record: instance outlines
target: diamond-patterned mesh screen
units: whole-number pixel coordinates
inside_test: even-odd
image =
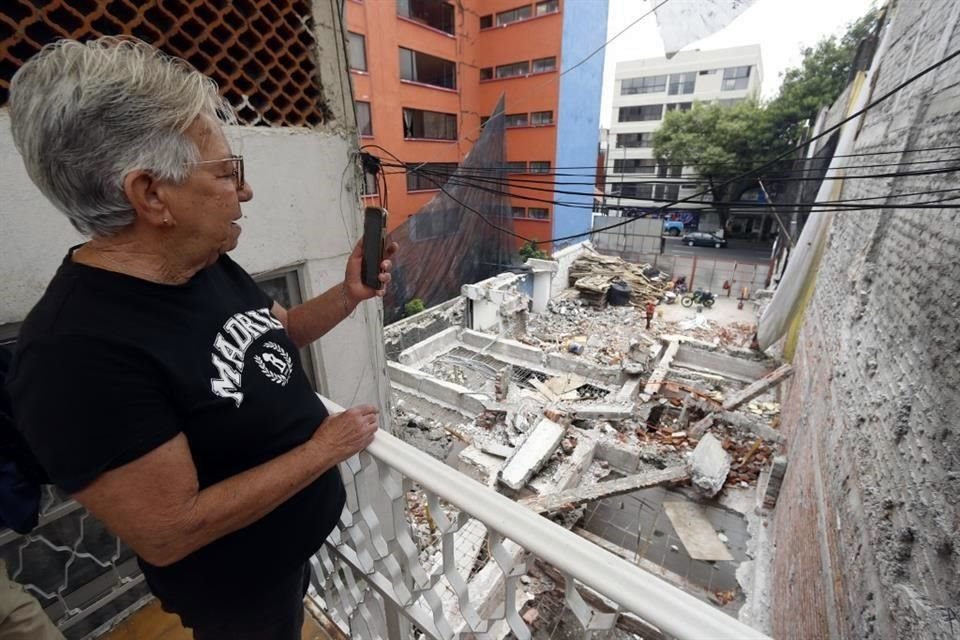
[[[241,124],[273,126],[314,126],[325,121],[325,112],[316,69],[311,4],[308,0],[4,0],[0,5],[0,106],[6,105],[10,80],[18,68],[44,45],[62,38],[85,40],[102,35],[133,35],[169,53],[185,59],[217,82],[222,93],[237,111]]]

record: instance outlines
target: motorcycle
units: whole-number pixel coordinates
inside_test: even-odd
[[[714,305],[716,298],[710,291],[698,289],[691,294],[687,294],[681,297],[681,303],[683,307],[690,307],[694,304],[702,305],[704,307],[709,308]]]

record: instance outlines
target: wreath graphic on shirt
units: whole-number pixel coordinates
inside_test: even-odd
[[[276,354],[266,351],[254,357],[255,361],[265,376],[274,383],[284,386],[288,383],[292,373],[293,367],[292,360],[288,353],[281,346],[274,342],[270,341],[264,344],[264,348],[276,352]]]

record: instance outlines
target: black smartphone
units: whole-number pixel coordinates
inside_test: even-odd
[[[366,286],[375,289],[380,289],[384,285],[379,281],[380,265],[384,258],[386,231],[387,211],[380,207],[366,207],[364,211],[364,228],[362,254],[361,281]]]

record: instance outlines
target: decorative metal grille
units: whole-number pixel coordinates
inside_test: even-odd
[[[18,68],[44,45],[62,38],[85,40],[103,35],[131,35],[150,43],[168,53],[185,59],[217,82],[221,92],[234,107],[242,124],[272,126],[314,126],[325,122],[326,114],[316,68],[311,3],[305,0],[158,0],[141,1],[127,0],[4,0],[0,16],[0,107],[7,103],[10,80]]]
[[[7,529],[0,529],[0,557],[5,563],[10,577],[23,585],[40,603],[68,640],[99,637],[125,617],[149,601],[149,593],[132,551],[124,545],[84,508],[49,485],[45,491],[39,526],[28,535],[21,536]]]

